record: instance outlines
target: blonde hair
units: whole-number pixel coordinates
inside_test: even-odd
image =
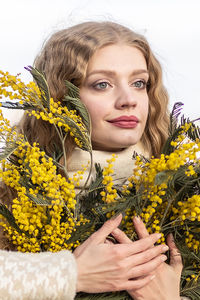
[[[34,66],[45,74],[50,90],[51,96],[61,102],[67,92],[65,84],[65,79],[80,87],[86,75],[87,66],[90,59],[97,49],[110,45],[119,43],[129,45],[138,48],[143,54],[146,60],[148,70],[150,75],[148,88],[149,104],[149,111],[147,123],[142,138],[142,142],[146,150],[151,154],[157,157],[160,153],[163,145],[167,137],[169,120],[168,113],[168,95],[162,81],[162,70],[160,64],[152,52],[148,43],[144,36],[140,35],[125,27],[119,24],[111,22],[86,22],[54,33],[51,37],[44,45],[41,51],[35,60]],[[50,155],[53,150],[53,144],[57,143],[59,146],[59,141],[55,131],[51,125],[44,122],[33,117],[31,118],[25,115],[20,125],[30,142],[36,141],[40,143],[41,147]],[[68,140],[67,149],[69,157],[73,149],[73,142]]]
[[[168,96],[162,82],[162,72],[160,64],[152,52],[148,43],[144,37],[121,25],[111,22],[86,22],[54,33],[51,37],[44,45],[41,51],[35,60],[34,66],[45,74],[49,87],[51,95],[57,101],[61,102],[67,92],[65,84],[65,79],[80,87],[86,75],[87,66],[90,59],[97,49],[114,44],[126,44],[138,48],[143,54],[146,60],[148,70],[150,75],[148,88],[149,104],[149,114],[144,133],[143,132],[142,141],[146,151],[155,156],[159,156],[162,147],[167,137],[169,120],[167,108],[168,102]],[[22,119],[18,126],[19,130],[25,134],[30,143],[38,142],[43,150],[50,156],[55,151],[55,147],[61,147],[60,141],[54,127],[49,123],[24,114]],[[7,187],[2,183],[0,186],[0,201],[10,205],[15,193],[11,188]],[[66,142],[66,147],[67,155],[69,158],[74,148],[73,141],[69,138]],[[0,248],[4,247],[0,243]]]

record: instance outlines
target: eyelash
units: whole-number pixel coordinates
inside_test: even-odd
[[[146,89],[146,88],[148,84],[149,83],[144,80],[138,80],[136,81],[132,84],[132,85],[136,87],[138,90],[142,90]],[[107,85],[111,85],[107,82],[105,81],[101,81],[103,82],[100,82],[96,84],[93,85],[93,89],[94,88],[97,90],[104,90],[109,86]],[[103,88],[97,87],[102,84],[106,84],[106,87]],[[138,83],[142,83],[142,87],[137,87],[136,84]]]
[[[143,90],[147,89],[148,85],[149,87],[149,82],[145,80],[138,80],[134,82],[133,85],[137,84],[138,82],[142,83],[142,87],[138,87],[134,86],[139,90]]]
[[[109,85],[110,85],[108,82],[104,81],[100,82],[99,82],[93,85],[93,87],[97,90],[105,90],[108,86]],[[103,88],[103,89],[99,87],[98,89],[99,84],[100,86],[102,84],[107,84],[106,88]]]

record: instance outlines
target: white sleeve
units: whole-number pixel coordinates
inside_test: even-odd
[[[77,275],[76,262],[72,253],[68,251],[63,251],[55,253],[48,252],[36,253],[23,253],[0,250],[0,300],[66,300],[70,300],[74,299],[75,295]]]

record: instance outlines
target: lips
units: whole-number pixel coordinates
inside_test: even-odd
[[[121,116],[119,117],[108,121],[108,122],[115,126],[123,128],[134,128],[138,125],[139,121],[137,117],[135,116]]]

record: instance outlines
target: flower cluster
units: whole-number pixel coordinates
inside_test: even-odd
[[[15,127],[11,128],[8,120],[4,119],[0,110],[0,138],[6,145],[0,153],[0,180],[15,193],[10,212],[5,205],[0,204],[1,225],[4,229],[8,237],[18,251],[26,252],[57,251],[64,249],[72,250],[85,240],[109,218],[117,213],[122,212],[124,217],[120,228],[133,240],[138,239],[132,223],[133,216],[139,215],[145,223],[149,233],[158,232],[162,235],[159,242],[163,243],[167,234],[171,231],[185,259],[185,268],[182,274],[181,289],[187,296],[188,290],[194,290],[194,295],[199,288],[200,266],[200,244],[199,240],[200,226],[200,164],[199,160],[200,146],[200,129],[191,122],[182,119],[182,123],[178,126],[172,116],[174,127],[159,158],[152,157],[148,160],[141,156],[135,156],[135,164],[132,177],[128,178],[125,184],[114,184],[113,175],[114,175],[113,164],[117,157],[114,153],[111,158],[107,160],[107,166],[102,170],[100,166],[96,165],[96,179],[88,182],[92,167],[91,162],[89,175],[82,190],[78,194],[76,190],[83,177],[86,167],[69,177],[67,171],[65,141],[68,135],[72,136],[77,146],[89,152],[92,160],[92,156],[90,136],[90,121],[87,111],[78,97],[78,91],[76,87],[68,86],[73,90],[67,99],[66,105],[50,97],[46,81],[37,70],[30,68],[35,80],[40,79],[38,86],[34,83],[26,85],[16,76],[12,76],[7,73],[0,72],[0,96],[21,101],[14,106],[27,110],[29,115],[48,123],[55,127],[62,146],[62,152],[57,157],[55,152],[50,158],[35,142],[31,145],[23,135],[18,133]],[[127,293],[121,291],[118,295],[114,293],[108,297],[115,299],[127,299]],[[9,107],[11,103],[6,103],[2,106]],[[123,293],[124,298],[120,298]]]
[[[30,117],[32,115],[38,119],[40,119],[40,118],[45,121],[49,122],[49,123],[64,129],[65,133],[69,133],[74,138],[75,144],[81,148],[82,148],[82,143],[76,136],[76,130],[73,130],[70,126],[69,122],[65,122],[67,118],[71,119],[80,129],[83,133],[85,130],[84,125],[82,122],[81,118],[77,113],[75,110],[68,110],[67,106],[62,107],[60,101],[56,102],[51,97],[50,100],[50,106],[49,113],[47,109],[43,109],[42,111],[33,110],[28,113]]]
[[[19,76],[19,74],[16,76],[11,75],[7,72],[4,72],[0,70],[0,98],[5,97],[3,98],[8,98],[11,100],[15,100],[28,103],[38,103],[38,100],[42,99],[41,98],[41,93],[39,87],[33,82],[26,84],[22,82]]]
[[[73,249],[81,243],[77,240],[70,244],[69,240],[78,227],[89,221],[80,213],[77,212],[76,198],[75,186],[78,186],[80,180],[84,170],[80,170],[71,178],[65,177],[61,175],[60,170],[67,176],[66,165],[62,166],[59,162],[55,161],[52,157],[48,157],[39,147],[36,143],[30,144],[23,135],[18,133],[15,127],[12,128],[9,121],[3,117],[2,111],[0,111],[0,137],[5,146],[2,151],[1,158],[0,180],[8,187],[14,190],[16,197],[13,201],[12,208],[12,221],[2,213],[2,219],[1,224],[9,238],[16,247],[18,251],[28,252],[51,251],[58,251],[64,249]],[[17,77],[0,71],[0,96],[7,97],[11,100],[21,100],[15,104],[19,108],[28,109],[28,114],[38,119],[42,118],[45,121],[55,126],[63,147],[63,156],[65,156],[64,141],[67,133],[74,137],[76,144],[82,148],[82,143],[80,139],[80,135],[85,133],[86,129],[80,116],[75,110],[71,110],[50,98],[45,91],[49,88],[42,89],[32,82],[26,85]],[[43,86],[45,86],[45,80],[43,80]],[[3,105],[8,105],[4,101]]]
[[[66,106],[62,106],[60,101],[57,101],[50,97],[47,83],[43,75],[35,69],[31,67],[26,69],[28,69],[31,73],[36,81],[40,81],[39,82],[38,86],[35,82],[31,82],[27,84],[23,83],[19,77],[19,75],[15,76],[10,75],[8,72],[4,72],[0,71],[0,98],[9,98],[9,100],[17,100],[18,108],[24,109],[28,111],[28,115],[31,116],[31,115],[38,119],[42,118],[41,119],[55,126],[58,133],[62,140],[63,136],[69,133],[73,138],[77,146],[81,148],[91,148],[89,138],[88,131],[80,115],[74,109],[70,109]],[[42,81],[42,87],[40,86]],[[8,104],[12,107],[12,104]],[[16,103],[13,105],[17,105]]]
[[[103,173],[103,180],[102,182],[105,187],[105,190],[101,192],[102,200],[107,203],[116,202],[117,192],[115,188],[113,188],[113,181],[112,174],[114,173],[113,168],[113,163],[116,159],[117,156],[114,154],[112,154],[112,158],[111,158],[107,160],[108,166],[104,168]]]
[[[32,147],[28,142],[18,142],[18,148],[12,153],[15,160],[15,165],[2,160],[2,168],[0,171],[0,177],[6,185],[15,189],[17,196],[13,201],[12,212],[19,230],[19,232],[6,224],[2,225],[6,230],[19,251],[37,252],[42,250],[55,251],[74,248],[79,244],[78,241],[74,244],[68,244],[67,242],[76,228],[87,221],[81,214],[78,220],[75,216],[76,202],[75,198],[76,194],[73,179],[77,182],[77,177],[68,180],[60,174],[57,174],[57,170],[52,158],[46,157],[44,151],[43,153],[35,142]]]
[[[190,226],[192,231],[193,226],[192,222],[200,220],[200,208],[199,210],[200,200],[199,189],[196,187],[196,194],[191,196],[188,192],[184,194],[184,191],[191,182],[198,182],[196,170],[200,168],[199,161],[197,154],[200,152],[200,142],[197,138],[195,142],[189,142],[184,133],[190,128],[191,124],[185,124],[175,141],[171,141],[171,146],[177,147],[169,154],[161,154],[160,158],[153,158],[148,162],[144,163],[139,156],[136,158],[135,167],[133,171],[133,176],[129,178],[129,184],[124,187],[123,191],[126,195],[130,193],[131,184],[134,184],[138,193],[142,192],[141,197],[142,202],[140,214],[150,233],[155,232],[162,232],[161,242],[165,242],[163,231],[163,229],[167,228],[167,222],[171,222],[175,227],[184,225],[184,221],[187,220],[187,226],[183,227],[186,231],[187,237],[185,240],[188,246],[192,247],[196,251],[200,250],[198,241],[194,239],[191,239],[192,234],[188,234]],[[182,185],[178,186],[179,179],[183,181]],[[195,188],[194,190],[189,193],[195,193]],[[188,224],[189,221],[191,225]]]

